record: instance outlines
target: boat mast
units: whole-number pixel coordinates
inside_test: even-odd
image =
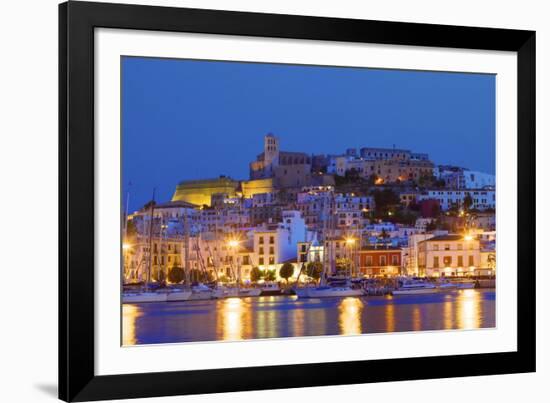
[[[189,257],[189,239],[188,222],[188,218],[187,216],[188,212],[186,207],[184,210],[184,245],[185,273],[185,277],[186,285],[190,287],[190,278]]]
[[[152,199],[150,205],[150,214],[149,231],[148,248],[149,256],[147,269],[146,286],[146,290],[148,290],[151,279],[152,259],[153,259],[152,248],[152,243],[153,221],[154,212],[155,198],[155,194],[156,188],[153,188]]]

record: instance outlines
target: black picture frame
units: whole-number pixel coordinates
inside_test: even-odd
[[[66,401],[81,401],[284,388],[527,372],[535,372],[535,54],[535,31],[452,26],[284,15],[70,1],[59,5],[59,375],[59,398]],[[491,353],[463,355],[240,368],[98,376],[94,373],[94,29],[100,27],[125,29],[236,35],[333,41],[510,51],[517,52],[518,172],[518,261],[517,352]]]

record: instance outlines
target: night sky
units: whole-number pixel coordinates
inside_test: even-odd
[[[156,201],[169,201],[178,182],[187,179],[213,178],[223,174],[238,179],[248,179],[248,163],[263,151],[263,136],[270,131],[279,137],[281,150],[313,153],[340,154],[347,148],[368,146],[404,148],[427,153],[436,164],[451,164],[495,174],[495,76],[489,75],[286,65],[141,58],[122,59],[123,193],[130,192],[130,211],[138,209],[151,198],[152,190],[156,186]]]

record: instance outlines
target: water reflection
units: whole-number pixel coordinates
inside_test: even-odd
[[[218,329],[217,334],[222,333],[222,340],[242,340],[244,331],[243,320],[245,309],[245,305],[243,300],[239,298],[229,298],[222,301],[218,310]]]
[[[413,309],[412,314],[412,330],[416,331],[420,331],[422,328],[422,322],[420,308],[419,306],[415,306]]]
[[[481,290],[473,289],[434,294],[355,298],[298,299],[294,296],[286,296],[246,298],[231,298],[214,301],[191,301],[167,303],[132,304],[123,306],[122,340],[124,345],[181,342],[227,340],[233,341],[238,340],[303,336],[311,336],[412,331],[488,328],[495,326],[495,290]]]
[[[141,310],[138,305],[128,304],[124,304],[122,311],[122,345],[132,345],[137,344],[136,333],[136,321],[141,315]]]
[[[363,304],[360,298],[347,297],[342,300],[339,307],[339,322],[340,326],[341,334],[347,335],[354,334],[361,334],[362,332],[361,316],[363,309]]]
[[[448,330],[453,328],[454,317],[453,312],[453,304],[451,300],[451,296],[447,296],[449,297],[448,299],[446,295],[446,300],[443,304],[443,315],[444,329]]]
[[[394,305],[390,303],[386,305],[385,310],[386,331],[387,332],[394,332],[395,330],[395,312]]]
[[[459,292],[460,293],[457,306],[458,327],[464,329],[472,329],[479,328],[481,319],[480,316],[480,296],[476,289],[466,289]]]

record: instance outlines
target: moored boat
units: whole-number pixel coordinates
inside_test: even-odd
[[[155,292],[130,291],[128,292],[122,292],[122,303],[138,303],[159,302],[167,302],[167,293]]]
[[[261,295],[262,290],[258,288],[240,288],[238,291],[238,292],[237,296],[242,297],[256,297]]]
[[[309,289],[307,293],[307,297],[312,298],[337,297],[356,297],[365,295],[365,290],[358,288],[353,288],[349,286],[322,286]]]
[[[457,284],[449,281],[450,280],[440,280],[436,285],[438,289],[442,291],[453,290],[457,288]]]
[[[209,287],[203,284],[198,284],[191,287],[191,294],[189,298],[189,300],[206,300],[215,299],[216,297],[213,290]]]
[[[436,293],[440,290],[433,284],[427,281],[418,279],[408,279],[406,280],[400,280],[398,288],[392,291],[392,295],[406,295],[427,294]]]
[[[452,283],[456,285],[454,286],[458,289],[471,289],[475,288],[476,284],[477,283],[473,280],[467,279],[456,279],[458,280],[453,280]]]
[[[192,290],[176,289],[172,289],[166,293],[166,300],[174,302],[179,301],[184,301],[189,300],[192,294]]]
[[[268,296],[281,295],[282,291],[278,284],[276,283],[268,282],[270,283],[265,282],[267,283],[262,284],[260,288],[260,295],[263,296]]]

